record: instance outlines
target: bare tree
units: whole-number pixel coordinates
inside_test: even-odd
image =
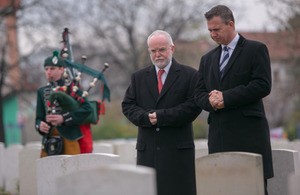
[[[107,77],[109,81],[111,89],[115,89],[115,96],[122,95],[132,72],[150,63],[147,51],[146,40],[147,36],[154,30],[161,29],[168,31],[175,40],[179,38],[191,39],[191,37],[198,38],[199,29],[203,20],[203,10],[207,10],[207,6],[211,6],[202,0],[196,2],[192,0],[168,0],[164,1],[158,0],[149,1],[139,0],[93,0],[77,2],[70,0],[53,1],[43,0],[11,0],[9,4],[0,8],[0,89],[1,93],[0,100],[0,111],[3,110],[3,101],[8,98],[19,94],[27,90],[27,79],[24,80],[24,75],[30,75],[28,79],[33,81],[37,84],[45,81],[41,76],[43,69],[41,65],[44,59],[49,56],[54,48],[59,50],[61,38],[61,34],[64,28],[68,27],[72,34],[71,40],[73,45],[77,46],[88,53],[81,53],[88,56],[90,62],[89,66],[97,69],[101,69],[100,65],[107,61],[112,65]],[[14,30],[17,34],[17,43],[12,44],[9,38],[5,35],[8,30]],[[0,142],[5,142],[4,135],[4,128],[2,112],[0,112]],[[20,56],[14,57],[7,57],[11,53],[8,48],[14,46],[16,50],[20,49]],[[11,26],[5,26],[5,20],[12,15],[17,19],[16,23]],[[10,73],[16,70],[19,71],[17,79],[10,79]],[[82,55],[75,55],[76,62]],[[8,60],[13,58],[13,62]]]
[[[19,66],[20,61],[18,47],[18,43],[17,34],[18,24],[17,20],[18,16],[18,12],[26,9],[26,6],[20,6],[20,0],[11,0],[9,1],[2,1],[0,7],[0,30],[1,34],[0,39],[0,89],[1,93],[0,100],[0,142],[5,142],[4,130],[3,111],[2,113],[4,100],[10,97],[13,97],[25,90],[24,86],[26,85],[26,82],[21,82],[21,78],[20,65]],[[30,2],[29,6],[33,6],[36,2],[35,0]]]
[[[1,51],[1,61],[0,68],[1,72],[0,77],[0,90],[1,92],[2,90],[2,88],[4,81],[5,75],[5,70],[4,70],[6,66],[4,57],[5,55],[5,47],[2,46]],[[0,131],[0,142],[6,143],[5,142],[4,129],[3,114],[2,109],[3,111],[3,101],[2,92],[1,93],[0,100]]]
[[[60,34],[66,26],[71,32],[71,38],[72,44],[81,46],[86,52],[88,58],[87,65],[100,69],[99,65],[108,62],[111,64],[111,69],[106,73],[111,87],[116,92],[116,96],[123,94],[123,91],[128,84],[131,73],[140,68],[150,64],[150,62],[147,51],[146,40],[147,36],[153,31],[157,29],[162,29],[168,31],[172,36],[176,40],[180,38],[190,39],[192,38],[197,39],[203,22],[203,10],[207,10],[207,7],[211,5],[201,0],[197,1],[187,0],[168,0],[164,1],[158,0],[147,1],[141,0],[96,0],[82,1],[78,4],[73,1],[63,0],[58,3],[54,1],[48,1],[44,0],[36,7],[32,7],[31,10],[27,10],[28,18],[36,18],[36,29],[34,29],[34,33],[40,36],[47,35],[47,39],[45,43],[52,46],[59,45]],[[75,56],[75,61],[81,57],[82,56]],[[27,27],[23,32],[29,32]],[[39,26],[41,20],[43,25]],[[38,39],[34,36],[33,39]]]
[[[272,23],[278,26],[278,38],[277,42],[278,46],[282,51],[287,53],[285,59],[281,59],[274,63],[280,63],[280,66],[284,66],[285,69],[288,76],[285,82],[276,82],[277,75],[273,75],[275,83],[273,85],[272,94],[267,99],[266,104],[266,108],[269,114],[272,127],[279,126],[286,126],[292,113],[299,108],[299,100],[300,86],[299,88],[300,81],[299,77],[300,71],[299,67],[300,61],[300,26],[299,22],[300,18],[299,16],[300,10],[300,2],[297,0],[266,0],[262,2],[267,5],[267,10],[272,19]]]
[[[4,96],[10,96],[16,93],[20,88],[18,84],[18,58],[16,45],[16,41],[13,36],[15,35],[16,27],[16,11],[20,2],[12,0],[11,2],[5,2],[1,3],[0,17],[1,27],[1,31],[3,31],[3,36],[1,40],[2,44],[1,53],[1,60],[0,67],[1,71],[0,78],[0,90],[1,94],[0,99],[0,142],[5,142],[4,131],[3,112],[2,114]]]
[[[268,15],[270,15],[273,20],[271,22],[275,24],[273,25],[279,26],[279,29],[283,30],[288,29],[292,30],[293,27],[290,26],[291,24],[287,22],[289,18],[293,18],[296,14],[300,12],[300,4],[299,0],[266,0],[261,2],[266,5]]]

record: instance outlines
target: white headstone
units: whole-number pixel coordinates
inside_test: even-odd
[[[225,152],[223,153],[218,153],[212,154],[196,159],[196,173],[197,195],[264,195],[264,185],[263,176],[262,159],[261,155],[251,153],[239,152]]]
[[[268,180],[268,190],[269,194],[274,195],[279,195],[288,194],[288,184],[287,179],[290,173],[291,174],[300,173],[300,167],[299,161],[298,152],[294,150],[278,149],[275,150],[272,150],[273,165],[274,173],[274,177]]]
[[[208,146],[208,142],[207,144],[208,140],[206,139],[197,139],[193,142],[195,143],[195,147],[196,149],[201,148],[206,148],[207,150]]]
[[[129,142],[121,143],[116,143],[115,146],[116,151],[115,151],[117,155],[120,155],[120,163],[123,164],[131,164],[135,165],[136,163],[136,153],[137,153],[135,148],[136,146],[136,141],[127,141]]]
[[[106,143],[94,143],[93,146],[93,153],[105,153],[114,154],[114,148],[112,144]]]
[[[41,148],[42,145],[40,141],[35,141],[37,142],[30,142],[26,143],[25,148],[30,148],[28,147],[33,148],[37,148],[41,149]]]
[[[82,170],[86,170],[98,167],[102,165],[119,164],[120,162],[120,158],[118,155],[103,153],[85,153],[87,154],[74,155],[68,158],[62,159],[65,170],[64,174],[67,174],[76,171]]]
[[[300,193],[300,174],[292,174],[288,176],[288,193],[289,191],[288,195],[299,195]]]
[[[298,151],[299,154],[300,154],[300,142],[299,140],[293,141],[289,141],[285,139],[275,140],[272,139],[271,141],[272,149],[281,149],[294,150]],[[300,155],[297,155],[299,156],[299,163],[300,161]]]
[[[38,195],[55,195],[56,193],[55,183],[55,179],[59,176],[63,175],[64,173],[65,168],[64,168],[62,159],[70,157],[70,155],[58,155],[54,156],[51,156],[42,158],[37,160],[36,162],[37,170],[36,169],[37,177],[37,181]]]
[[[290,146],[290,141],[286,139],[271,139],[271,143],[272,149],[291,149]]]
[[[94,143],[94,144],[101,143],[105,143],[112,144],[113,148],[113,154],[117,154],[117,150],[116,145],[120,144],[125,143],[128,141],[124,139],[113,139],[111,140],[103,140],[95,142]]]
[[[292,148],[290,149],[298,151],[299,162],[298,160],[299,164],[300,162],[300,141],[299,140],[295,140],[291,142]],[[300,167],[300,164],[299,165]]]
[[[58,195],[64,195],[68,194],[77,195],[87,194],[98,195],[124,195],[156,195],[156,187],[155,170],[151,168],[141,166],[120,164],[118,165],[102,166],[96,169],[75,172],[64,176],[59,177],[56,182],[58,191]]]
[[[26,146],[21,152],[20,150],[19,157],[20,161],[19,162],[19,175],[20,195],[26,195],[30,194],[31,195],[36,195],[37,193],[37,188],[36,167],[36,160],[40,158],[41,151],[40,147],[38,147]]]
[[[0,188],[4,188],[4,174],[5,176],[4,169],[4,152],[5,148],[4,143],[0,142]]]
[[[23,148],[23,146],[21,145],[15,144],[17,145],[11,145],[4,150],[4,162],[5,182],[5,189],[6,191],[11,193],[12,194],[16,194],[18,193],[19,183],[19,153]]]
[[[195,151],[195,159],[208,155],[208,148],[196,148]]]
[[[119,156],[113,154],[95,153],[86,153],[88,154],[68,155],[62,155],[47,157],[37,160],[37,164],[38,194],[41,195],[50,195],[57,194],[56,186],[55,185],[55,181],[58,177],[74,172],[82,170],[86,170],[94,168],[103,165],[111,164],[115,164],[119,163]]]

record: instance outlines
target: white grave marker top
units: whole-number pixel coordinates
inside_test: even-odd
[[[287,180],[289,175],[292,174],[298,173],[300,171],[300,167],[298,153],[296,150],[278,149],[274,150],[272,150],[273,166],[274,170],[274,177],[268,180],[268,190],[269,194],[274,195],[279,195],[288,194],[288,185]]]
[[[36,195],[37,193],[37,188],[36,167],[36,160],[40,158],[41,149],[37,147],[28,147],[26,146],[21,152],[20,150],[19,157],[20,160],[19,165],[19,175],[20,195]]]
[[[218,153],[212,154],[205,156],[196,159],[196,176],[197,194],[201,195],[264,195],[264,186],[263,175],[262,160],[261,155],[251,153],[239,152],[225,152],[223,153]]]
[[[4,149],[5,151],[4,147],[4,143],[0,142],[0,188],[4,188],[4,173],[5,175],[4,170]]]
[[[59,177],[70,173],[75,172],[82,170],[87,170],[104,165],[114,164],[118,164],[120,160],[118,155],[101,153],[87,153],[89,154],[67,155],[60,155],[47,157],[37,160],[38,188],[38,195],[50,195],[57,194],[57,188],[56,190],[55,180]]]
[[[96,169],[75,172],[64,176],[59,177],[56,182],[58,191],[58,195],[64,195],[69,194],[76,195],[89,194],[94,195],[98,194],[109,195],[151,195],[156,195],[156,187],[155,172],[153,168],[131,165],[120,164],[118,165],[102,166]]]
[[[17,144],[15,145],[11,145],[4,150],[4,163],[5,183],[5,189],[6,191],[11,193],[12,194],[16,194],[18,193],[19,173],[19,152],[23,149],[23,145]]]

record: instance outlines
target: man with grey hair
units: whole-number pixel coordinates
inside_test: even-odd
[[[196,195],[195,172],[195,150],[192,123],[202,110],[195,106],[192,96],[197,80],[197,71],[191,67],[179,64],[172,58],[175,48],[171,36],[166,31],[157,30],[150,35],[147,40],[149,54],[153,64],[134,73],[131,78],[131,82],[126,92],[122,104],[123,114],[134,124],[138,127],[138,134],[136,147],[137,151],[137,164],[154,168],[156,171],[158,195],[164,195],[168,194],[177,195]]]

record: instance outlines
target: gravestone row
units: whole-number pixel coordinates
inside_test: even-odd
[[[35,194],[55,194],[73,189],[63,188],[58,180],[67,182],[67,178],[74,178],[74,182],[79,182],[77,191],[87,189],[93,185],[97,186],[95,190],[101,190],[100,184],[90,183],[90,180],[97,178],[111,171],[112,175],[107,177],[114,177],[114,172],[122,172],[126,175],[137,174],[136,178],[139,178],[138,174],[143,173],[139,168],[147,168],[135,166],[135,141],[130,141],[119,140],[110,142],[95,142],[93,154],[85,154],[72,156],[66,155],[56,156],[40,159],[40,144],[33,143],[22,146],[17,145],[6,148],[0,143],[0,186],[13,194],[20,192],[20,195]],[[208,155],[207,144],[207,140],[195,140],[196,152],[196,164],[197,188],[198,194],[205,194],[207,189],[215,190],[222,189],[222,193],[226,195],[226,189],[231,195],[238,194],[242,190],[254,194],[260,194],[263,184],[259,175],[262,173],[259,162],[260,156],[256,154],[238,153],[223,153]],[[299,190],[299,155],[297,150],[278,149],[274,145],[273,152],[273,156],[275,177],[269,180],[269,192],[273,195],[282,194],[295,195],[295,190]],[[156,185],[150,182],[151,178],[155,178],[155,171],[147,169],[148,177],[149,181],[147,181],[150,195],[155,190]],[[243,175],[248,175],[248,178],[255,178],[252,183],[243,180]],[[106,161],[102,158],[117,157],[117,162]],[[80,180],[79,177],[86,177],[94,172],[90,179]],[[238,185],[229,182],[235,180],[242,184]],[[227,182],[225,192],[221,186]],[[212,182],[214,187],[209,189],[208,187]],[[280,148],[285,148],[284,144],[280,143]],[[134,181],[127,177],[126,182]],[[229,166],[235,163],[240,166]],[[50,187],[59,191],[51,191]],[[137,172],[133,173],[131,166]],[[108,166],[113,164],[117,165],[112,167]],[[288,143],[288,147],[291,147],[291,143]],[[298,146],[292,146],[296,149]],[[256,187],[248,188],[255,185]],[[212,170],[209,169],[212,165]],[[241,185],[246,183],[248,185]],[[210,177],[204,176],[209,175]]]

